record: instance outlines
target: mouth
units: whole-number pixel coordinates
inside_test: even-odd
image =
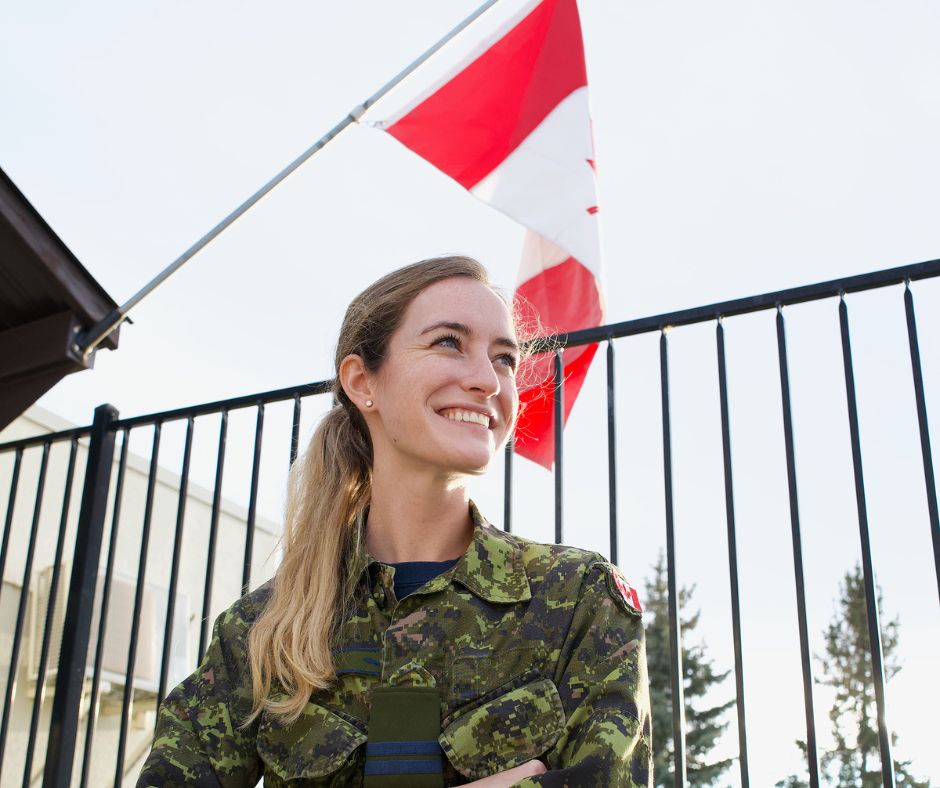
[[[481,412],[458,408],[446,408],[438,411],[438,415],[455,422],[477,425],[486,429],[491,429],[491,422],[495,422],[495,418]]]

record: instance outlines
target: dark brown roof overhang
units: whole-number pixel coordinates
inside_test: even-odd
[[[73,349],[76,333],[93,325],[116,307],[115,303],[56,234],[5,173],[0,169],[0,430],[67,374],[93,366],[94,353],[85,360]],[[118,347],[118,331],[114,331],[100,346],[114,349]]]

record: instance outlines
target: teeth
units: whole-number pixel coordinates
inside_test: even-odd
[[[452,409],[444,412],[442,415],[451,420],[456,421],[475,423],[488,428],[490,424],[490,418],[483,414],[472,411]]]

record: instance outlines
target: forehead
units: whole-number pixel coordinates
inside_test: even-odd
[[[515,337],[512,317],[506,303],[490,287],[468,277],[453,277],[433,284],[424,290],[411,302],[404,315],[401,327],[403,334],[419,333],[428,326],[438,322],[462,323],[471,328],[474,333],[486,334],[503,337]]]

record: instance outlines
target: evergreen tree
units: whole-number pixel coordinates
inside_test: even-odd
[[[809,788],[809,784],[805,777],[801,775],[792,774],[774,784],[774,788]],[[795,743],[801,752],[803,761],[808,763],[806,742],[798,739]]]
[[[730,671],[716,673],[703,644],[688,645],[688,636],[699,624],[700,610],[688,615],[687,611],[695,587],[679,590],[686,721],[686,765],[689,784],[696,786],[712,786],[731,763],[731,758],[708,763],[707,756],[728,724],[722,717],[734,701],[703,709],[697,708],[697,703],[713,686],[723,681]],[[646,582],[645,606],[647,650],[653,723],[654,773],[656,786],[673,786],[673,740],[667,570],[664,557],[661,553],[651,576]]]
[[[821,755],[821,770],[829,784],[843,788],[876,788],[882,785],[880,751],[864,582],[861,566],[857,565],[846,573],[840,585],[836,611],[824,633],[825,653],[819,660],[821,671],[817,683],[831,687],[837,692],[829,714],[835,747]],[[899,619],[880,621],[885,680],[892,678],[901,669],[895,654],[898,643]],[[928,782],[918,780],[911,774],[909,761],[895,761],[894,767],[897,788],[929,788]],[[805,784],[792,775],[776,785],[789,787]],[[879,611],[884,610],[880,587],[877,591]],[[797,745],[805,752],[805,743],[798,740]],[[892,746],[897,742],[897,735],[892,733]]]
[[[822,675],[818,682],[836,689],[836,697],[829,714],[836,747],[822,755],[821,768],[834,777],[836,786],[881,786],[881,767],[876,706],[870,649],[864,579],[860,566],[856,566],[846,573],[840,586],[837,609],[824,635],[825,653],[821,660]],[[885,681],[890,680],[901,669],[895,654],[898,643],[899,619],[881,621],[881,633]],[[894,761],[896,785],[914,788],[927,788],[927,783],[918,781],[911,775],[909,762]],[[880,587],[877,591],[879,611],[884,609]],[[892,744],[896,744],[897,736],[892,733]]]

